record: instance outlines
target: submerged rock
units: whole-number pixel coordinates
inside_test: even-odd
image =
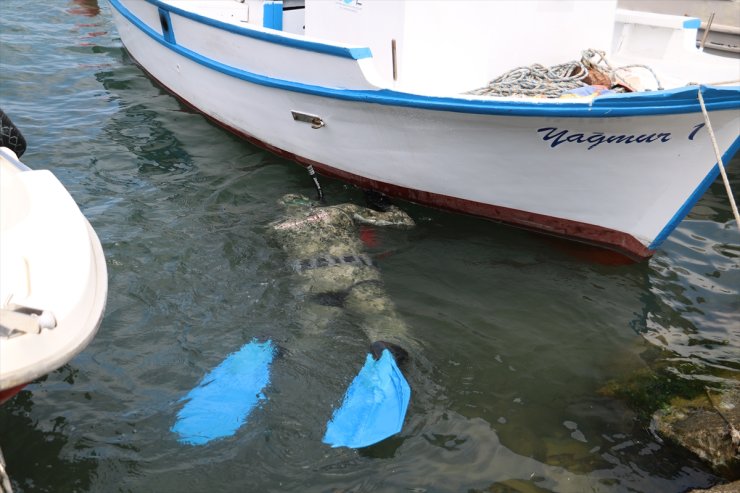
[[[718,485],[708,489],[695,489],[688,492],[689,493],[736,493],[740,492],[740,481],[736,481],[726,484]]]
[[[656,347],[650,347],[641,354],[646,364],[644,368],[606,383],[599,391],[601,395],[623,401],[635,412],[639,421],[651,420],[651,429],[669,442],[696,455],[714,470],[715,474],[734,483],[718,486],[708,492],[716,493],[729,491],[740,493],[740,431],[740,378],[735,370],[715,368],[709,371],[712,377],[726,386],[723,390],[711,390],[706,387],[707,379],[693,376],[706,376],[708,368],[687,362],[677,362],[674,354]],[[726,486],[730,489],[720,489]]]
[[[729,390],[717,391],[707,391],[705,394],[689,400],[679,398],[672,400],[667,408],[657,411],[653,416],[653,428],[662,436],[689,450],[708,463],[720,475],[730,480],[740,479],[740,386]],[[726,491],[740,491],[739,487]]]

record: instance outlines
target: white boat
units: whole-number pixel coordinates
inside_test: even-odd
[[[158,83],[223,127],[278,154],[362,187],[429,206],[472,214],[534,230],[598,244],[638,258],[650,257],[720,173],[702,108],[703,104],[725,163],[740,146],[740,60],[704,54],[695,47],[699,19],[617,9],[616,0],[544,1],[501,0],[493,2],[453,1],[299,0],[282,2],[250,0],[109,0],[122,42],[135,61]],[[507,96],[470,93],[513,68],[539,63],[549,67],[580,58],[584,49],[601,50],[609,64],[604,70],[628,66],[621,79],[633,92],[575,97]]]
[[[618,5],[627,9],[699,18],[702,22],[698,32],[697,45],[708,50],[727,56],[740,56],[740,6],[736,0],[729,1],[723,0],[618,0]]]
[[[0,146],[0,403],[10,398],[26,384],[64,365],[88,345],[96,333],[102,319],[107,296],[107,272],[104,255],[99,239],[69,193],[49,170],[31,170],[22,163],[11,149]]]

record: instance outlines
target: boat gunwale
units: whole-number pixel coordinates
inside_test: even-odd
[[[169,42],[161,35],[138,18],[118,0],[109,0],[110,4],[125,18],[141,31],[170,50],[198,64],[226,75],[251,83],[283,90],[340,100],[471,114],[521,116],[602,118],[697,113],[702,111],[696,94],[699,89],[703,92],[707,111],[740,109],[740,86],[725,86],[695,85],[657,91],[606,95],[585,101],[574,101],[489,98],[471,96],[465,97],[429,96],[382,88],[373,90],[365,89],[342,89],[309,84],[270,77],[228,65],[202,55],[176,43]],[[151,4],[178,15],[184,13],[193,20],[208,19],[210,25],[219,29],[223,28],[220,24],[233,28],[227,31],[240,35],[265,34],[265,38],[257,38],[272,43],[285,44],[291,48],[312,51],[318,46],[344,48],[338,45],[317,44],[243,27],[226,24],[178,8],[158,0],[145,0]],[[336,53],[321,52],[332,55]]]

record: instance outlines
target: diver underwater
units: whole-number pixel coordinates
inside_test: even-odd
[[[362,328],[369,344],[363,365],[346,390],[341,404],[334,412],[326,427],[323,442],[333,447],[363,448],[379,442],[399,432],[402,428],[412,391],[404,375],[410,357],[418,351],[407,327],[384,288],[379,268],[366,250],[359,233],[359,226],[411,228],[416,224],[408,214],[377,193],[366,191],[367,208],[351,203],[325,205],[319,183],[314,178],[319,194],[319,202],[297,194],[285,194],[278,202],[285,213],[280,219],[268,225],[267,235],[285,253],[295,289],[305,299],[302,311],[306,319],[307,336],[322,337],[332,320],[341,315],[353,317]],[[263,392],[270,384],[271,365],[281,351],[273,340],[253,339],[228,357],[202,378],[198,385],[180,400],[184,402],[172,427],[180,442],[192,445],[202,445],[216,439],[232,435],[246,422],[252,410],[265,398]]]

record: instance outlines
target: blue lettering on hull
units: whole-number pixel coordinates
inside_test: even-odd
[[[602,144],[641,144],[657,142],[664,143],[671,141],[672,136],[671,132],[659,132],[639,134],[617,134],[609,135],[602,132],[593,132],[589,134],[571,131],[567,129],[560,129],[556,127],[544,127],[537,130],[544,142],[548,142],[551,148],[556,148],[562,144],[569,143],[581,144],[585,145],[588,151]],[[692,139],[697,130],[696,128],[689,138]]]

